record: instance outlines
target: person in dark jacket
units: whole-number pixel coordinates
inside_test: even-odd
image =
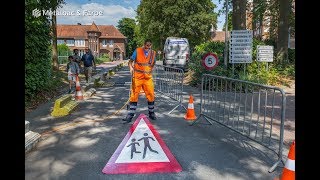
[[[93,67],[96,68],[96,66],[95,62],[94,57],[91,52],[90,49],[86,48],[85,51],[86,53],[82,56],[81,61],[83,62],[84,68],[84,72],[86,80],[86,83],[89,84],[91,82],[92,72]]]

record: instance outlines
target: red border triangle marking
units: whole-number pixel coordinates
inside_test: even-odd
[[[178,162],[172,154],[167,146],[158,133],[154,128],[145,114],[140,114],[139,116],[131,127],[129,131],[124,138],[120,144],[103,169],[102,172],[106,174],[129,174],[150,173],[162,173],[177,172],[181,172],[182,168]],[[121,152],[124,147],[140,121],[142,117],[152,132],[162,148],[169,160],[169,162],[152,162],[130,163],[115,163]]]

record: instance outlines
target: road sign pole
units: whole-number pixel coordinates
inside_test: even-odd
[[[260,74],[260,64],[261,63],[257,62],[258,68],[258,82],[259,84]]]
[[[228,64],[227,60],[228,52],[228,0],[225,1],[226,5],[226,14],[225,29],[225,44],[224,59],[224,64],[227,69],[227,64]]]
[[[232,77],[234,77],[234,63],[232,63]]]
[[[246,63],[244,63],[244,77],[246,74]]]
[[[266,71],[268,71],[268,62],[266,62]]]

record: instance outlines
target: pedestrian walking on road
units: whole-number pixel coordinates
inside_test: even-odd
[[[93,66],[95,70],[96,68],[96,64],[94,58],[94,57],[91,52],[90,49],[86,48],[85,51],[86,53],[82,56],[81,61],[83,62],[84,68],[84,72],[86,80],[86,82],[88,85],[91,81],[92,74],[93,68]]]
[[[79,69],[80,69],[80,73],[83,73],[83,70],[81,64],[81,58],[79,54],[79,50],[78,49],[74,49],[73,52],[74,53],[73,58],[76,63],[78,63]]]
[[[76,75],[77,77],[80,71],[78,64],[74,61],[73,56],[69,56],[68,59],[69,61],[67,65],[66,70],[68,74],[69,85],[69,89],[68,93],[70,94],[72,91],[72,86],[74,83],[74,88],[76,84]]]
[[[154,93],[154,87],[152,75],[152,71],[156,61],[156,52],[151,49],[152,44],[150,38],[144,41],[144,46],[136,49],[133,53],[128,63],[130,69],[130,73],[132,77],[132,82],[131,89],[129,106],[130,106],[127,116],[122,120],[126,123],[131,122],[133,117],[134,117],[137,106],[139,94],[142,87],[143,91],[144,90],[148,103],[149,119],[156,120],[154,109],[155,96]]]

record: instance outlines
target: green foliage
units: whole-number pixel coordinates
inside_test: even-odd
[[[58,46],[57,44],[58,56],[65,56],[72,55],[73,53],[70,49],[66,44],[59,44]]]
[[[189,69],[192,69],[193,73],[192,78],[190,84],[194,86],[201,82],[201,78],[202,74],[207,74],[224,75],[228,73],[225,69],[224,69],[222,61],[223,63],[224,42],[207,42],[196,46],[195,47],[190,60]],[[212,70],[206,70],[204,66],[202,64],[202,59],[205,54],[210,52],[216,54],[220,62],[219,62],[217,67],[216,67]]]
[[[232,31],[233,27],[232,26],[232,12],[231,10],[228,14],[228,31]],[[224,21],[223,30],[224,32],[225,30],[225,23]]]
[[[25,19],[25,97],[27,101],[34,97],[35,94],[44,88],[46,88],[51,78],[51,52],[49,48],[51,39],[50,34],[50,23],[47,17],[42,16],[35,18],[37,17],[32,16],[32,10],[41,7],[41,4],[34,0],[26,0]]]
[[[121,18],[123,19],[119,20],[118,25],[117,27],[122,34],[127,37],[127,43],[126,45],[127,55],[131,55],[136,48],[137,46],[137,42],[134,38],[135,31],[136,25],[136,23],[134,19],[128,18]]]
[[[66,44],[59,44],[58,46],[57,44],[58,56],[58,60],[59,64],[67,64],[69,62],[68,57],[69,55],[73,55],[73,53]],[[51,45],[50,47],[52,47]]]
[[[109,54],[105,53],[104,52],[101,56],[101,58],[103,58],[110,59]]]
[[[214,11],[215,5],[212,1],[208,0],[175,0],[177,1],[165,0],[151,1],[141,0],[139,5],[137,9],[137,18],[140,25],[140,29],[143,37],[150,38],[153,42],[153,49],[163,49],[163,44],[166,38],[171,36],[188,38],[190,43],[191,47],[197,44],[204,42],[210,38],[210,33],[211,23],[216,28],[217,19],[217,15]]]
[[[145,33],[141,31],[141,25],[139,24],[135,27],[134,32],[134,40],[137,44],[136,48],[137,47],[139,47],[143,45],[144,41],[146,38],[144,34]]]
[[[287,65],[284,69],[282,73],[283,75],[288,76],[286,77],[293,79],[291,78],[295,77],[295,65],[293,64],[289,64],[291,65]]]
[[[103,54],[102,56],[95,59],[95,62],[97,65],[105,62],[111,62],[111,61],[110,57],[106,54]]]

